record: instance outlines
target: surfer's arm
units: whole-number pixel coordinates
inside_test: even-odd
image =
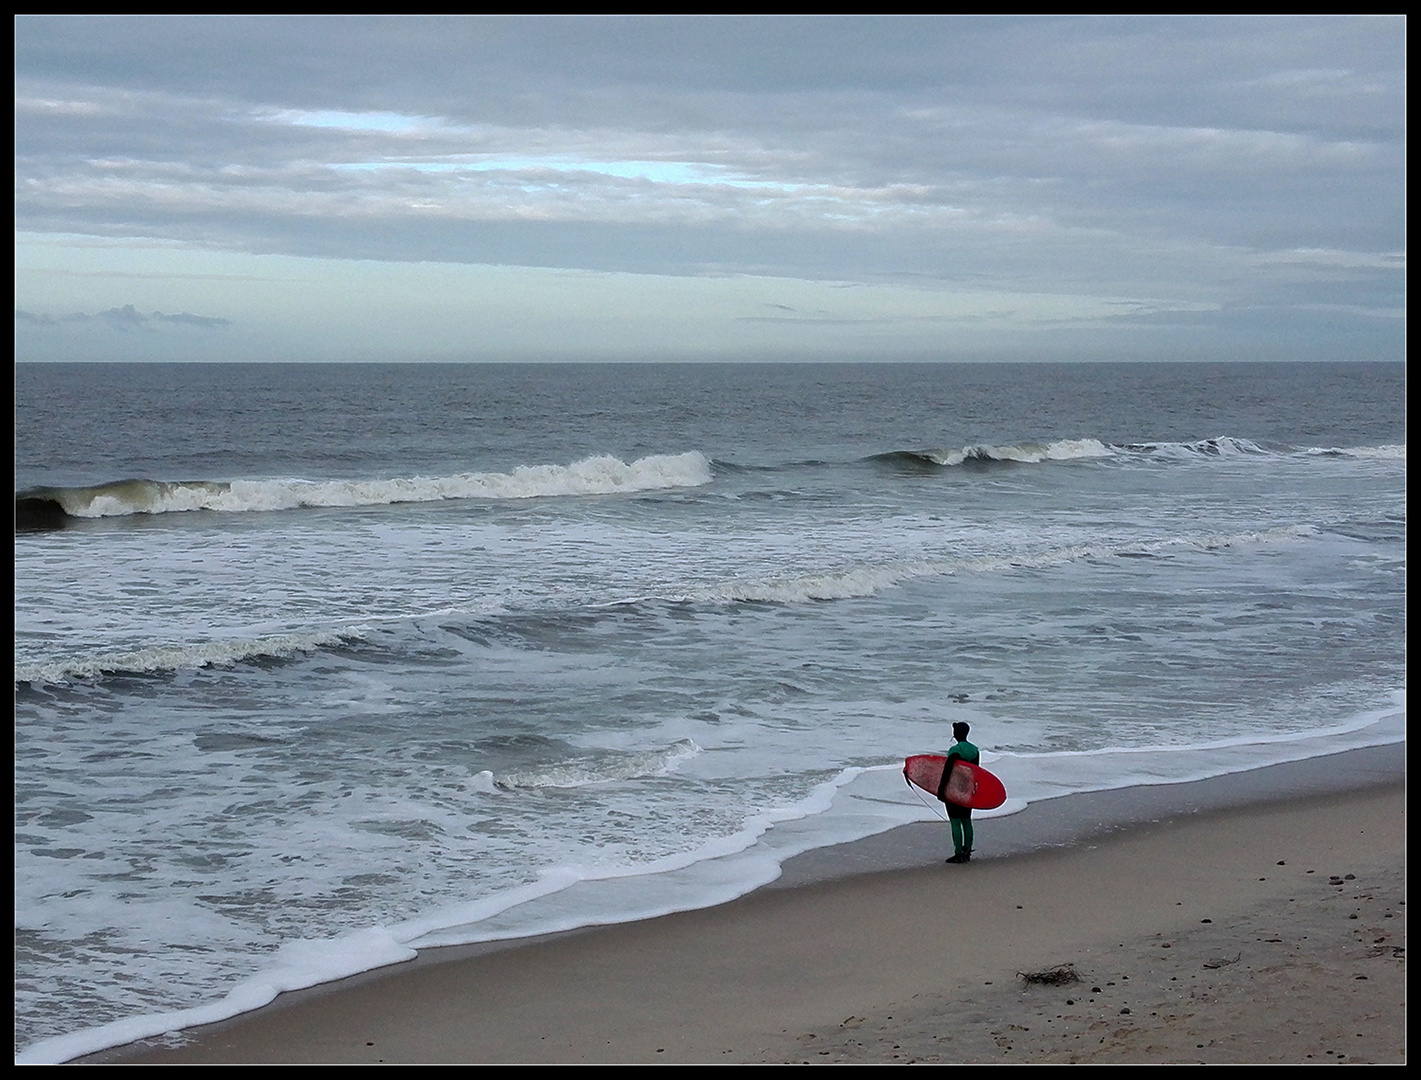
[[[946,756],[935,796],[942,802],[947,803],[945,795],[950,777],[956,762],[962,759],[960,754],[952,750]]]

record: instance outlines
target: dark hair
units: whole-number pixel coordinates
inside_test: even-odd
[[[960,741],[965,739],[970,731],[970,726],[965,722],[955,722],[952,727],[953,734],[954,738]]]

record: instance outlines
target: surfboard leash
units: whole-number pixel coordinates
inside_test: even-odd
[[[944,809],[939,809],[935,807],[924,798],[924,792],[910,781],[905,772],[904,776],[905,782],[918,798],[933,812],[935,816],[939,816],[943,821],[950,821],[946,814]]]

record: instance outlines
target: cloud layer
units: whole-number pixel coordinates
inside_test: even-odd
[[[171,243],[193,251],[306,259],[505,267],[704,279],[725,276],[916,290],[918,316],[949,321],[982,308],[955,296],[1012,294],[1029,310],[1044,296],[1089,298],[1062,316],[1159,340],[1161,322],[1217,313],[1212,329],[1318,325],[1397,347],[1404,315],[1405,23],[1398,19],[1092,19],[944,18],[788,19],[21,19],[16,23],[16,226],[25,235]]]

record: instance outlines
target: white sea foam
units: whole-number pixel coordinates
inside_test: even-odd
[[[332,981],[413,958],[417,950],[442,944],[500,940],[606,923],[631,921],[727,902],[777,878],[783,859],[815,845],[813,840],[776,853],[755,854],[752,849],[775,825],[820,816],[832,807],[836,792],[866,770],[850,768],[813,787],[801,801],[752,816],[737,833],[712,839],[694,849],[647,863],[619,866],[561,866],[544,871],[536,881],[473,902],[451,905],[396,925],[361,930],[325,940],[302,940],[285,943],[269,966],[241,982],[223,998],[194,1008],[134,1017],[34,1043],[15,1056],[17,1064],[58,1064],[113,1046],[175,1032],[239,1015],[266,1005],[280,993]]]
[[[1406,457],[1406,444],[1401,444],[1355,447],[1309,448],[1304,452],[1309,455],[1322,456],[1338,456],[1364,459],[1405,461]]]
[[[673,596],[666,599],[706,603],[756,602],[789,604],[870,596],[915,580],[964,573],[992,573],[1018,569],[1044,569],[1086,559],[1163,554],[1178,547],[1211,550],[1248,544],[1267,545],[1293,542],[1317,533],[1312,526],[1286,526],[1275,529],[1237,532],[1203,532],[1174,538],[1118,543],[1102,542],[1024,550],[1007,554],[972,557],[905,560],[882,564],[853,566],[759,581],[741,580]]]
[[[479,790],[545,788],[569,788],[662,775],[673,770],[680,763],[702,752],[692,740],[684,739],[671,746],[650,751],[627,753],[608,753],[549,764],[541,769],[519,771],[496,776],[489,772],[489,789],[478,786]]]
[[[859,566],[764,581],[739,581],[702,589],[675,598],[705,603],[755,602],[789,604],[811,601],[846,599],[872,595],[917,578],[938,576],[952,572],[952,565],[944,561],[922,560],[875,566]]]
[[[1321,757],[1351,749],[1402,743],[1405,738],[1405,691],[1395,691],[1390,705],[1368,710],[1307,733],[1255,734],[1183,746],[1102,747],[1090,750],[1037,753],[1002,752],[992,766],[1015,793],[1029,793],[1032,801],[1066,794],[1195,781],[1283,763]]]
[[[1173,538],[1145,541],[1103,542],[1031,548],[995,555],[897,560],[826,568],[809,573],[738,580],[660,595],[621,599],[594,606],[623,606],[654,598],[665,601],[715,604],[744,603],[793,604],[851,599],[876,595],[914,581],[963,573],[989,574],[1021,569],[1044,569],[1086,559],[1164,554],[1179,547],[1212,550],[1247,544],[1266,545],[1289,543],[1317,534],[1311,526],[1286,526],[1277,529],[1239,532],[1201,532]],[[38,685],[119,673],[144,674],[230,665],[266,657],[282,659],[366,638],[374,625],[394,626],[447,616],[462,618],[495,616],[508,610],[498,599],[400,616],[375,617],[336,627],[178,644],[166,643],[132,649],[16,662],[13,680]],[[597,770],[568,763],[554,786],[601,782]],[[504,786],[539,786],[534,777],[499,777]]]
[[[416,951],[396,940],[386,928],[371,928],[328,941],[295,941],[283,946],[270,967],[238,984],[231,992],[219,1000],[191,1008],[165,1013],[133,1016],[95,1028],[37,1042],[16,1055],[15,1064],[57,1064],[107,1048],[215,1022],[263,1007],[284,992],[301,989],[414,958]]]

